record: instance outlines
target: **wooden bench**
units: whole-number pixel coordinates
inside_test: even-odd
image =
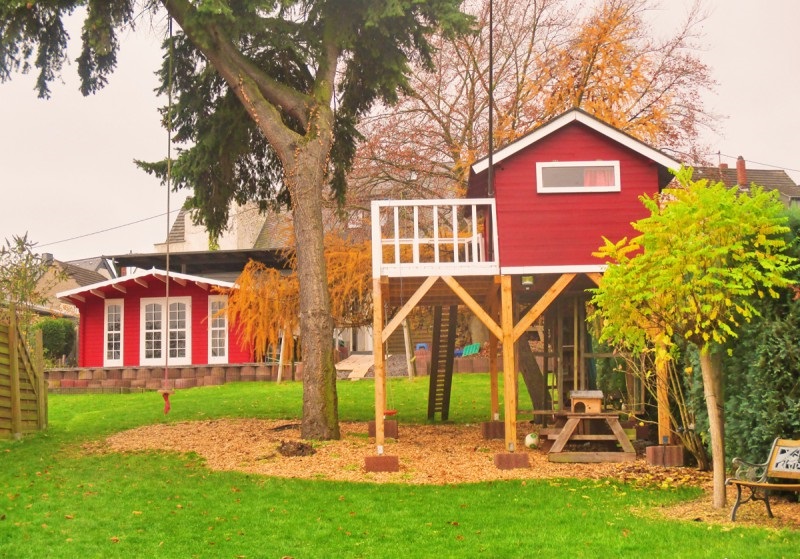
[[[800,480],[800,440],[794,440],[775,438],[768,459],[765,463],[756,464],[747,462],[739,458],[734,458],[733,465],[735,469],[733,477],[726,480],[726,485],[735,485],[737,490],[737,497],[731,512],[731,521],[735,521],[737,510],[742,503],[759,500],[764,501],[769,518],[773,518],[769,500],[770,491],[787,491],[800,492],[800,483],[786,483],[772,480]],[[742,500],[742,488],[749,488],[750,494],[746,499]]]

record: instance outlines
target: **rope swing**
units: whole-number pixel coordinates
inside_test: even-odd
[[[171,345],[170,311],[170,210],[171,178],[172,126],[172,99],[173,77],[173,20],[169,16],[168,23],[169,51],[168,58],[168,85],[167,89],[168,99],[168,104],[166,117],[167,137],[167,159],[166,182],[167,189],[166,212],[166,232],[165,299],[166,329],[166,343],[164,349],[165,363],[163,383],[160,392],[164,401],[164,415],[168,414],[171,408],[170,396],[173,392],[169,386],[169,357]]]

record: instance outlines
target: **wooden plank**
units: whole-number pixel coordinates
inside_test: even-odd
[[[581,420],[579,417],[569,417],[559,436],[551,449],[550,448],[550,453],[557,453],[561,452],[571,437]]]
[[[553,454],[552,452],[547,455],[550,462],[565,463],[595,463],[618,462],[631,462],[636,460],[636,453],[624,452],[561,452]]]
[[[513,295],[511,281],[511,276],[505,275],[501,277],[501,315],[503,350],[504,405],[505,441],[506,451],[514,453],[516,445],[516,410],[517,406],[516,383],[517,374],[513,333],[514,329],[513,324]]]
[[[382,285],[382,278],[373,278],[373,342],[374,370],[375,432],[377,455],[383,455],[384,451],[385,426],[384,420],[386,405],[386,383],[385,370],[383,329],[384,323]]]
[[[617,436],[613,434],[573,434],[568,441],[618,441]],[[546,435],[549,440],[557,440],[561,433],[551,433]]]
[[[603,276],[603,274],[598,272],[590,272],[586,273],[586,275],[594,283],[599,286]]]
[[[624,452],[635,454],[635,451],[627,435],[621,426],[617,417],[610,417],[605,420],[616,436]]]
[[[575,277],[577,275],[573,273],[571,274],[563,274],[519,321],[513,329],[513,341],[516,341],[541,315]]]
[[[9,328],[11,339],[9,346],[10,372],[11,406],[11,430],[13,436],[18,437],[21,433],[21,413],[19,395],[19,382],[20,378],[19,371],[19,361],[17,353],[18,341],[16,338],[17,330],[16,311],[13,304],[10,309],[10,315]]]
[[[489,351],[490,373],[490,404],[492,420],[499,421],[499,383],[497,361],[498,338],[492,336],[489,339]]]
[[[34,392],[38,392],[38,381],[35,377],[35,371],[33,361],[26,345],[22,341],[22,336],[18,332],[18,348],[20,377],[21,381],[32,387]]]
[[[43,348],[43,334],[41,329],[36,331],[35,342],[35,353],[34,358],[35,376],[38,384],[37,389],[37,404],[38,410],[37,417],[37,421],[39,429],[46,429],[48,421],[48,399],[47,382],[45,378]]]
[[[381,342],[385,343],[389,337],[415,307],[424,296],[436,282],[439,277],[430,275],[416,291],[396,314],[386,327],[382,329]],[[373,283],[380,281],[379,279],[374,279]]]
[[[503,335],[502,330],[492,318],[457,281],[453,276],[443,276],[442,279],[464,303],[490,332],[493,335],[498,338],[502,338]]]
[[[565,414],[567,418],[576,417],[582,419],[597,420],[606,420],[609,418],[617,418],[618,420],[619,414],[617,413],[596,413],[592,414],[586,413],[576,413],[568,412]]]
[[[671,423],[671,417],[668,393],[669,376],[668,369],[668,363],[671,359],[669,352],[665,344],[661,335],[656,337],[656,357],[655,361],[656,375],[656,393],[657,409],[658,431],[658,444],[669,444],[672,442]]]

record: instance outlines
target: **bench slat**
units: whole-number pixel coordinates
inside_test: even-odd
[[[744,480],[732,479],[727,480],[727,484],[739,485],[756,488],[760,488],[779,491],[800,491],[800,484],[771,483],[769,482],[755,482]]]

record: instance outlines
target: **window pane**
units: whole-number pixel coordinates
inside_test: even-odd
[[[122,308],[120,304],[109,304],[106,309],[106,360],[111,361],[119,361],[121,358],[121,318]]]
[[[220,360],[224,359],[227,355],[227,318],[224,313],[225,307],[225,300],[212,300],[209,305],[210,315],[210,357]]]
[[[583,169],[578,167],[544,167],[542,170],[543,186],[548,187],[558,187],[583,186]]]
[[[187,307],[185,303],[177,302],[170,304],[169,319],[169,358],[182,358],[187,356],[186,334],[186,323]]]
[[[162,323],[161,319],[162,305],[158,303],[150,303],[145,306],[145,325],[144,338],[145,358],[150,359],[157,359],[162,357]]]

